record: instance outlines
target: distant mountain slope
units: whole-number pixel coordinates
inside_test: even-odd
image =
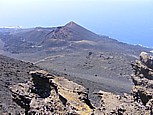
[[[82,27],[74,22],[70,22],[64,26],[48,28],[36,27],[38,28],[20,29],[4,29],[0,30],[0,38],[4,44],[3,50],[7,52],[6,55],[12,57],[22,60],[34,62],[37,65],[46,69],[52,70],[66,74],[70,75],[69,79],[79,81],[78,79],[86,79],[81,81],[81,84],[86,85],[87,83],[83,81],[87,80],[96,84],[104,89],[118,94],[122,94],[124,92],[129,92],[131,87],[130,74],[132,73],[132,69],[130,65],[131,61],[133,61],[137,58],[141,51],[145,51],[148,52],[152,50],[150,49],[135,45],[131,45],[124,43],[118,41],[108,37],[109,36],[101,36],[94,33]],[[91,87],[88,84],[87,87]]]
[[[100,37],[96,34],[88,30],[83,27],[82,27],[74,22],[70,22],[64,26],[60,27],[57,27],[56,29],[49,33],[47,37],[49,38],[47,39],[62,39],[72,41],[76,41],[84,39],[87,40],[85,39],[91,40],[93,40]]]
[[[44,28],[40,27],[27,29],[0,29],[0,38],[5,44],[3,49],[10,52],[15,53],[31,53],[39,51],[54,51],[58,46],[58,51],[67,50],[71,50],[75,49],[79,50],[90,49],[97,49],[105,51],[109,51],[122,52],[131,53],[136,52],[140,53],[140,51],[145,50],[149,51],[148,49],[143,47],[125,44],[117,41],[106,36],[101,36],[94,33],[82,27],[74,22],[70,22],[64,26],[49,28]]]

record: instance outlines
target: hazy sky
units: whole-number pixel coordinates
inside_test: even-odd
[[[98,34],[102,34],[107,35],[120,41],[135,44],[141,44],[145,46],[153,47],[153,0],[0,0],[0,26],[21,26],[25,27],[48,26],[54,26],[63,25],[70,21],[73,21],[77,23]]]

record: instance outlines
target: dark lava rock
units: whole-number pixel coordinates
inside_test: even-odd
[[[24,110],[17,105],[14,101],[12,101],[11,97],[11,93],[9,89],[9,87],[16,84],[21,82],[24,83],[31,79],[30,78],[29,72],[33,70],[38,69],[38,67],[37,67],[31,63],[28,63],[21,61],[10,58],[0,55],[0,113],[1,115],[6,114],[7,114],[11,113],[15,115],[20,112],[22,113]]]
[[[84,87],[66,79],[63,77],[59,77],[52,75],[47,72],[42,70],[37,70],[39,71],[34,71],[30,72],[32,76],[32,80],[27,83],[20,83],[9,88],[11,89],[13,99],[21,108],[25,109],[25,114],[29,115],[34,114],[54,115],[55,114],[70,115],[68,114],[75,115],[79,114],[83,115],[88,114],[88,115],[92,114],[94,108],[90,102],[87,91]]]

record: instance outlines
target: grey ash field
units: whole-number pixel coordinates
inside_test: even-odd
[[[0,53],[11,58],[0,56],[1,72],[1,94],[1,110],[4,112],[10,102],[4,100],[11,99],[10,95],[7,87],[16,83],[21,82],[25,82],[29,77],[28,73],[30,70],[34,70],[38,68],[42,68],[48,71],[57,75],[66,77],[66,78],[75,82],[89,89],[89,97],[96,106],[99,98],[94,96],[92,92],[96,92],[100,90],[108,91],[117,94],[123,95],[124,92],[129,93],[133,84],[130,76],[132,73],[131,62],[138,58],[141,51],[149,52],[151,49],[135,45],[131,45],[124,43],[118,41],[103,35],[98,35],[73,22],[70,22],[64,26],[58,27],[48,28],[44,28],[40,27],[27,29],[11,29],[1,28],[0,31]],[[5,97],[4,98],[5,92],[7,92]],[[14,57],[16,59],[10,59]],[[17,61],[21,59],[23,61]]]

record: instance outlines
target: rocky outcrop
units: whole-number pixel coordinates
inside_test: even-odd
[[[96,94],[101,97],[101,102],[100,100],[101,106],[96,109],[95,114],[98,115],[104,114],[115,115],[133,115],[131,114],[138,115],[152,115],[153,113],[153,56],[152,56],[145,52],[142,52],[140,55],[140,60],[136,60],[135,63],[132,63],[133,71],[134,69],[134,74],[132,74],[132,78],[134,85],[131,92],[131,95],[124,94],[124,96],[116,95],[109,92],[100,91],[97,93]]]
[[[7,115],[11,114],[12,115],[17,115],[20,111],[20,113],[24,112],[24,109],[23,109],[17,104],[12,100],[11,95],[12,95],[9,89],[9,87],[18,83],[25,83],[30,80],[30,77],[32,77],[28,74],[30,71],[39,70],[40,68],[33,64],[28,62],[25,62],[14,59],[1,55],[0,56],[0,115]]]
[[[57,114],[66,115],[92,115],[90,114],[99,115],[152,115],[153,113],[153,68],[153,57],[143,51],[140,55],[140,60],[136,60],[135,63],[131,63],[134,70],[134,75],[133,73],[132,78],[134,85],[131,92],[131,95],[124,93],[123,96],[113,94],[113,93],[102,91],[95,93],[100,99],[100,105],[97,107],[93,107],[88,97],[88,91],[84,87],[66,79],[63,77],[56,76],[47,72],[42,70],[34,71],[30,72],[32,78],[30,82],[24,83],[20,83],[11,87],[10,88],[12,93],[12,97],[15,102],[23,108],[25,109],[25,114],[28,115],[38,114],[47,115]]]
[[[93,110],[92,112],[93,107],[90,102],[88,98],[87,90],[82,86],[77,84],[62,77],[58,77],[47,72],[42,70],[38,70],[40,71],[34,71],[30,72],[31,76],[32,76],[32,80],[27,83],[23,84],[24,83],[20,83],[11,87],[10,88],[12,93],[12,97],[15,102],[23,108],[25,109],[25,114],[31,115],[32,114],[41,114],[45,115],[58,114],[66,115],[67,114],[79,114],[83,115],[87,114],[88,115],[92,114]]]
[[[146,105],[146,109],[150,110],[152,114],[153,108],[152,109],[153,105],[153,56],[152,56],[149,54],[145,52],[142,52],[140,55],[140,61],[138,60],[136,60],[136,62],[132,64],[132,66],[134,70],[134,75],[133,73],[132,78],[133,82],[135,85],[132,90],[132,93],[134,97],[135,101],[136,101],[143,104],[145,107]]]
[[[96,110],[94,112],[95,115],[150,115],[150,110],[146,110],[146,107],[143,105],[139,103],[134,100],[133,96],[129,95],[125,93],[124,96],[116,95],[112,93],[108,92],[100,91],[97,93],[96,94],[101,97],[100,105],[101,103],[100,107],[96,108]]]

